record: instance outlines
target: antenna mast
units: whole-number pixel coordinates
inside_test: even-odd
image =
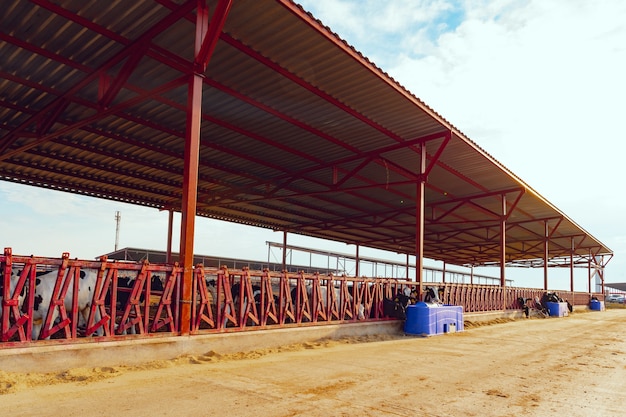
[[[115,245],[115,249],[113,250],[117,251],[118,250],[119,236],[120,223],[121,219],[121,215],[120,211],[116,211],[115,217],[116,223],[116,228]]]

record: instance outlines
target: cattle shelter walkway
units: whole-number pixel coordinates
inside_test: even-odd
[[[103,366],[133,364],[150,359],[166,359],[186,354],[196,354],[217,349],[227,352],[252,350],[259,347],[276,348],[287,343],[302,343],[312,340],[395,334],[402,334],[403,317],[384,308],[389,301],[397,305],[404,294],[406,304],[417,302],[412,297],[419,285],[416,281],[297,273],[210,268],[198,264],[194,270],[194,288],[192,300],[191,335],[180,335],[180,284],[182,269],[178,264],[171,265],[134,262],[109,261],[104,257],[97,261],[71,259],[66,255],[58,259],[15,256],[7,248],[0,260],[3,282],[0,321],[0,369],[40,369],[43,362],[56,369],[88,363]],[[463,306],[465,320],[480,321],[521,317],[523,313],[519,298],[532,300],[545,292],[533,289],[450,283],[435,283],[441,303]],[[587,293],[567,293],[576,308],[586,310],[591,295]]]
[[[485,416],[520,415],[532,417],[551,415],[617,417],[624,413],[620,399],[626,389],[626,310],[610,309],[604,312],[575,313],[563,319],[523,320],[470,328],[463,332],[427,338],[402,336],[350,337],[335,341],[325,339],[307,343],[285,344],[279,349],[258,348],[247,353],[223,354],[217,349],[164,361],[152,361],[138,366],[84,367],[49,373],[0,372],[1,409],[11,410],[12,417],[32,416],[35,409],[40,417],[51,416],[86,417],[106,415],[141,417],[148,415],[194,415],[223,414],[247,417],[266,415],[281,417],[300,415],[313,416],[346,415],[373,416]]]

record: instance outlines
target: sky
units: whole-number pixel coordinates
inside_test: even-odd
[[[621,169],[625,163],[626,143],[623,127],[626,91],[626,2],[619,0],[469,0],[465,1],[427,0],[300,0],[305,9],[499,161],[588,232],[615,252],[605,271],[606,282],[626,282],[626,223],[621,219],[626,211],[626,196]],[[0,233],[3,247],[12,247],[15,254],[57,257],[68,251],[72,258],[91,259],[114,250],[116,231],[115,212],[121,211],[119,246],[166,250],[168,212],[0,181]],[[196,220],[195,252],[199,254],[262,260],[275,255],[269,253],[266,241],[282,242],[282,233],[200,218]],[[288,234],[288,244],[355,254],[354,246]],[[549,271],[550,288],[568,289],[569,271]],[[359,254],[404,262],[404,256],[361,248]],[[523,286],[542,286],[543,270],[536,269],[529,280]],[[507,278],[516,279],[521,272],[507,270]],[[175,236],[178,232],[180,217],[175,215]],[[486,274],[497,276],[499,270],[491,268]],[[174,251],[178,250],[178,239],[174,239]]]

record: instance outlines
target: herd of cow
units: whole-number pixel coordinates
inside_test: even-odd
[[[58,270],[44,271],[35,271],[28,268],[13,267],[10,271],[9,287],[5,286],[5,280],[0,278],[0,316],[7,314],[25,321],[28,317],[26,313],[26,305],[32,305],[32,340],[47,339],[57,331],[73,320],[77,320],[77,326],[84,331],[89,322],[95,323],[91,333],[99,337],[104,334],[101,310],[97,308],[92,308],[95,299],[100,295],[97,291],[97,270],[92,269],[68,268],[60,280]],[[117,311],[122,311],[134,298],[143,303],[146,293],[133,287],[137,274],[129,276],[121,276],[117,278],[116,290],[114,296],[109,289],[104,295],[103,305],[110,306],[114,303],[117,307]],[[150,281],[151,292],[156,294],[163,291],[163,280],[159,275],[152,275]],[[28,296],[31,277],[34,277],[32,296]],[[135,326],[129,326],[132,334]],[[94,317],[89,321],[90,312]]]
[[[32,340],[47,339],[72,322],[85,334],[100,336],[104,334],[103,310],[94,307],[95,300],[101,299],[100,304],[106,307],[107,311],[128,312],[130,303],[145,305],[145,296],[154,295],[158,297],[164,292],[165,274],[152,274],[146,285],[136,286],[137,273],[126,275],[121,271],[116,276],[116,286],[109,285],[103,290],[102,284],[97,284],[98,270],[86,268],[70,268],[65,271],[65,276],[61,277],[58,270],[47,271],[34,271],[27,268],[13,267],[10,271],[10,279],[6,280],[7,267],[0,282],[0,317],[6,315],[5,321],[11,317],[18,326],[28,319],[28,306],[32,306]],[[406,319],[406,306],[418,302],[418,293],[409,287],[398,288],[392,297],[385,297],[380,303],[383,314],[375,315],[374,308],[367,308],[362,302],[355,305],[352,299],[353,288],[346,289],[325,285],[313,285],[309,284],[300,288],[294,287],[291,291],[291,300],[298,305],[317,302],[322,311],[329,307],[328,303],[346,299],[355,309],[355,319],[364,320],[371,317],[382,318]],[[227,293],[232,294],[232,303],[223,306],[226,319],[236,309],[256,307],[261,303],[261,287],[255,284],[251,285],[252,292],[244,291],[241,284],[233,281]],[[206,287],[210,292],[214,311],[221,302],[214,279],[206,279]],[[431,302],[440,302],[437,289],[433,287],[428,287],[422,301]],[[118,316],[115,334],[125,334],[127,329],[132,333],[136,330],[134,325],[122,325]],[[277,295],[272,295],[278,304]],[[34,285],[30,282],[34,276]],[[226,320],[221,324],[226,327]],[[330,287],[335,289],[329,292]]]
[[[268,290],[271,294],[269,301],[264,302],[283,307],[287,301],[294,304],[293,311],[302,313],[307,310],[308,314],[295,314],[285,319],[285,323],[315,321],[319,319],[330,321],[334,315],[338,320],[395,319],[406,320],[406,307],[421,300],[430,303],[442,303],[440,298],[441,292],[437,287],[426,287],[424,295],[420,298],[415,286],[411,287],[403,285],[385,289],[381,287],[373,288],[378,284],[372,283],[339,282],[334,280],[316,279],[302,285],[291,284],[288,296],[279,297],[279,291]],[[250,283],[243,286],[240,281],[230,285],[229,288],[220,290],[215,279],[209,279],[206,287],[213,301],[220,300],[212,306],[221,305],[222,311],[221,318],[223,327],[227,326],[230,316],[232,324],[241,326],[246,319],[247,311],[258,311],[264,300],[262,285]],[[252,321],[259,325],[257,313],[251,313]],[[236,309],[241,313],[235,317],[230,313]],[[357,302],[355,298],[356,293],[360,294]],[[376,290],[380,290],[377,300]],[[370,302],[366,302],[368,292]]]

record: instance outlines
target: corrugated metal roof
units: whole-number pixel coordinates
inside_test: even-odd
[[[573,253],[576,262],[613,252],[468,139],[465,135],[297,5],[286,0],[234,0],[204,76],[197,214],[198,215],[405,253],[415,253],[416,184],[419,180],[420,143],[425,144],[429,169],[426,184],[425,256],[455,264],[499,264],[502,197],[507,201],[506,261],[531,264],[543,259],[547,225],[550,259],[568,258]],[[0,18],[0,173],[1,179],[153,207],[180,210],[189,76],[193,73],[196,1],[146,1],[22,0],[11,2]],[[217,1],[209,1],[209,10],[215,10]]]

